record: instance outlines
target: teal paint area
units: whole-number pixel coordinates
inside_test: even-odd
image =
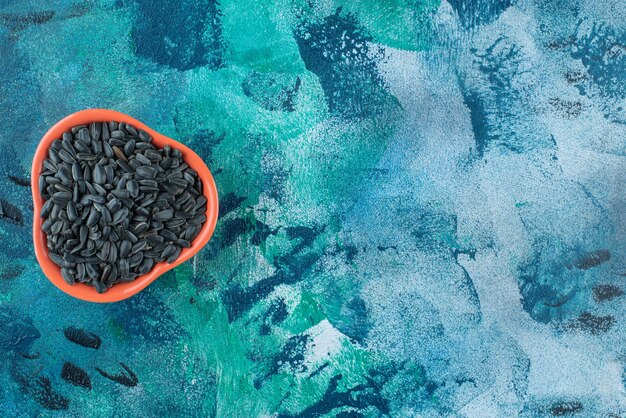
[[[626,180],[624,2],[562,1],[420,0],[360,1],[108,0],[0,1],[0,208],[0,406],[4,416],[175,417],[347,417],[624,416],[626,412],[626,247],[624,184]],[[195,150],[212,170],[220,195],[220,214],[214,237],[193,259],[167,273],[132,299],[104,305],[81,302],[58,291],[43,275],[32,252],[30,166],[38,141],[51,125],[72,112],[96,106],[125,112]]]

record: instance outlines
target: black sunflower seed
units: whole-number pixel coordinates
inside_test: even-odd
[[[183,173],[184,178],[188,185],[192,185],[195,183],[195,179],[190,173],[186,172]]]
[[[50,213],[54,204],[51,200],[47,200],[42,206],[40,214],[41,217],[48,217],[48,216]]]
[[[96,184],[100,184],[101,185],[106,183],[106,173],[103,168],[99,163],[95,165],[93,172],[93,179]]]
[[[178,218],[174,218],[166,222],[166,225],[167,229],[170,229],[178,227],[183,225],[187,222],[191,223],[191,221],[193,221],[195,217],[193,219],[187,220]],[[196,222],[199,223],[201,222]]]
[[[48,159],[45,159],[43,162],[43,167],[53,172],[57,172],[58,171],[58,167],[57,164]]]
[[[169,264],[173,263],[180,255],[181,251],[182,251],[180,247],[176,247],[175,245],[174,250],[174,252],[170,255],[166,259],[165,261]]]
[[[115,225],[120,223],[124,220],[128,218],[129,214],[129,211],[127,207],[123,207],[115,213],[113,217],[113,222],[111,222]]]
[[[144,249],[148,244],[147,240],[143,239],[142,239],[132,246],[131,251],[133,254]]]
[[[60,204],[56,204],[53,200],[53,206],[49,217],[50,219],[55,220],[59,218],[60,213],[62,209]]]
[[[92,282],[94,287],[98,293],[104,293],[107,289],[107,287],[101,280],[95,279]]]
[[[175,253],[176,247],[174,244],[169,244],[163,251],[161,254],[161,258],[163,259],[167,259],[168,258],[173,254]]]
[[[100,278],[101,281],[106,282],[111,274],[112,270],[112,268],[110,265],[106,265],[103,269]]]
[[[42,193],[43,194],[47,183],[46,179],[52,179],[59,180],[53,177],[46,177],[42,175],[41,175],[38,180],[38,186],[40,193]]]
[[[145,157],[149,159],[149,160],[153,162],[157,162],[161,161],[163,157],[161,155],[157,150],[151,149],[146,149],[144,153]]]
[[[123,258],[127,257],[131,251],[132,245],[131,241],[127,240],[123,240],[119,245],[119,256]]]
[[[51,252],[50,251],[49,256],[50,260],[58,266],[61,267],[66,267],[67,263],[66,262],[61,255]]]
[[[111,213],[106,206],[102,206],[101,210],[100,210],[102,222],[106,225],[110,224],[112,222],[112,218]]]
[[[137,236],[132,232],[130,230],[126,230],[125,233],[125,237],[132,243],[130,244],[135,244],[138,240]]]
[[[186,187],[187,187],[187,183],[184,179],[180,178],[181,179],[175,178],[173,178],[168,180],[169,183],[175,186],[178,186],[179,189],[182,190]]]
[[[95,189],[91,183],[87,181],[85,181],[85,183],[86,191],[90,193],[88,194],[96,194],[96,190]]]
[[[188,188],[189,192],[194,196],[198,196],[200,195],[200,191],[198,190],[194,187],[195,188]]]
[[[121,198],[119,198],[122,204],[128,208],[131,208],[134,204],[133,200],[129,198],[119,197]]]
[[[63,149],[69,153],[72,157],[76,158],[76,151],[73,145],[72,144],[71,140],[65,139],[62,140],[62,145]]]
[[[135,147],[135,143],[136,143],[134,139],[129,139],[131,140],[127,141],[123,148],[123,151],[126,156],[130,156],[133,152]]]
[[[103,241],[100,249],[97,254],[97,256],[100,260],[104,261],[108,258],[110,251],[111,245],[109,241]]]
[[[103,204],[107,202],[106,197],[103,196],[98,194],[87,194],[89,195],[85,195],[84,198],[96,203]],[[94,187],[94,191],[96,191],[95,189]]]
[[[138,135],[138,132],[135,127],[129,124],[125,124],[124,127],[125,130],[131,135],[135,137],[139,136]]]
[[[77,152],[77,157],[78,161],[84,162],[95,161],[97,158],[97,156],[93,154],[84,152],[79,152],[78,154]]]
[[[68,187],[62,184],[58,184],[58,183],[54,185],[54,189],[58,191],[65,192],[71,192],[72,190]]]
[[[181,239],[177,239],[175,242],[175,244],[183,248],[187,248],[191,246],[191,244],[189,241]]]
[[[122,199],[123,198],[129,198],[130,196],[130,194],[128,190],[116,190],[118,189],[111,191],[112,194],[118,198]]]
[[[187,212],[193,213],[194,212],[197,214],[203,212],[203,207],[199,208],[199,210],[197,213],[194,209],[194,201],[195,200],[191,199],[183,205],[181,206],[181,210]]]
[[[112,230],[110,226],[108,225],[106,225],[102,230],[102,239],[107,240],[109,240]]]
[[[102,232],[98,230],[93,230],[95,231],[90,231],[89,235],[89,239],[93,241],[94,241],[95,245],[96,248],[101,249],[104,243],[105,242],[100,240],[102,236]]]
[[[145,142],[140,142],[136,143],[136,149],[139,151],[144,151],[148,149],[155,149],[155,148],[151,143]]]
[[[118,159],[117,161],[116,159],[116,164],[124,171],[128,173],[132,173],[133,171],[133,170],[128,164],[128,162],[122,159]]]
[[[117,264],[109,264],[110,270],[105,280],[101,280],[106,284],[107,288],[109,287],[116,282],[117,282],[118,272],[117,268]]]
[[[112,165],[108,165],[104,166],[106,177],[106,185],[111,185],[109,184],[113,183],[115,175],[114,166]]]
[[[89,231],[87,225],[81,225],[81,226],[79,230],[79,239],[80,243],[84,245],[86,243]]]
[[[154,218],[151,222],[150,227],[151,225],[151,230],[153,230],[156,232],[164,227],[162,221],[155,219]]]
[[[65,223],[63,220],[59,219],[60,220],[56,220],[52,225],[50,230],[52,234],[56,235],[58,234],[64,229]]]
[[[86,276],[85,264],[83,263],[79,263],[76,267],[77,273],[77,277],[80,282],[81,280],[81,282],[85,280]]]
[[[79,164],[79,163],[76,162],[72,164],[72,170],[71,168],[73,180],[77,182],[83,179],[83,172]]]
[[[79,214],[75,204],[73,201],[69,201],[66,210],[68,219],[70,222],[74,222],[79,216]]]
[[[149,244],[153,245],[157,244],[162,243],[164,242],[164,238],[162,236],[155,234],[151,234],[146,236],[146,240],[147,240]]]
[[[92,138],[96,140],[99,140],[101,136],[102,128],[102,124],[98,122],[94,122],[90,124],[90,126],[89,131]]]
[[[178,237],[176,234],[171,231],[167,229],[164,229],[159,232],[159,234],[166,240],[170,241],[174,241],[179,238]]]
[[[128,162],[128,164],[134,172],[140,165],[140,164],[136,159],[132,159],[132,160]]]
[[[120,209],[122,205],[119,199],[115,198],[112,198],[107,204],[107,208],[108,208],[110,212],[116,212]]]
[[[158,220],[165,221],[172,219],[174,215],[174,214],[173,210],[169,209],[165,209],[154,214],[154,218]]]
[[[87,226],[91,226],[89,227],[96,225],[99,220],[101,216],[101,215],[98,211],[94,210],[92,210],[87,221]]]
[[[93,150],[95,154],[99,156],[103,151],[103,146],[101,141],[97,140],[92,140],[91,145]]]
[[[135,153],[135,160],[139,162],[140,164],[145,165],[151,165],[152,163],[149,159],[142,154],[141,153],[137,153],[136,155]]]
[[[130,268],[129,261],[126,259],[122,259],[118,261],[119,268],[119,272],[122,277],[127,277],[130,273]]]
[[[142,216],[147,217],[149,216],[151,212],[145,207],[141,206],[143,207],[139,207],[135,208],[135,212],[136,214]]]
[[[47,234],[50,234],[51,230],[52,220],[50,217],[42,222],[42,226],[41,227],[43,231]]]
[[[201,228],[200,225],[189,225],[185,231],[182,238],[188,241],[192,241],[198,234]]]
[[[65,281],[67,284],[72,285],[75,283],[75,279],[73,274],[66,268],[61,268],[61,273],[62,277]]]
[[[113,158],[115,154],[111,146],[108,141],[104,141],[103,144],[103,151],[106,157],[109,158]]]
[[[110,137],[110,132],[108,123],[104,122],[102,122],[101,125],[101,139],[104,141],[108,140]]]
[[[130,257],[128,259],[130,267],[135,267],[140,264],[144,257],[144,253],[140,251],[137,251]]]
[[[140,222],[142,223],[137,224],[134,229],[133,233],[139,236],[140,235],[149,229],[149,225],[145,222]]]
[[[77,158],[80,160],[78,156],[78,154],[82,153],[83,154],[90,154],[93,152],[92,151],[88,144],[85,143],[81,141],[74,141],[73,145],[77,152]]]
[[[140,206],[144,208],[151,205],[151,204],[155,202],[155,200],[156,200],[154,196],[149,196],[140,201]]]
[[[159,186],[162,190],[173,195],[177,195],[183,191],[183,188],[179,186],[173,184],[169,182],[164,182],[166,183],[160,183]]]
[[[105,184],[106,185],[102,186],[98,184],[93,184],[93,187],[96,194],[101,195],[103,196],[107,194],[107,192],[105,188],[107,186],[105,182]]]
[[[140,274],[144,274],[150,271],[154,265],[154,261],[150,258],[144,258],[144,259],[138,267],[138,271]]]
[[[138,183],[139,185],[143,186],[156,187],[154,188],[158,187],[158,183],[154,180],[147,180],[143,179],[145,180],[139,180]]]
[[[64,205],[66,205],[71,199],[72,201],[72,192],[60,191],[53,194],[52,193],[51,199],[55,204]]]
[[[89,126],[85,124],[80,124],[75,126],[70,129],[71,133],[74,134],[78,133],[82,128],[86,128]]]
[[[107,262],[108,260],[108,263],[112,264],[116,262],[118,257],[118,250],[116,246],[111,244],[109,256]]]
[[[174,217],[179,218],[187,219],[191,219],[195,216],[195,212],[177,211],[174,213]]]
[[[170,157],[166,156],[159,162],[160,167],[166,170],[171,166],[171,161],[172,161]]]
[[[138,136],[142,141],[149,142],[152,140],[152,137],[145,131],[141,129],[139,129],[138,132]]]
[[[120,130],[114,130],[110,132],[111,138],[120,139],[124,139],[126,134],[125,133],[124,131]]]
[[[91,137],[87,128],[86,127],[82,127],[77,133],[77,136],[79,140],[85,142],[85,143],[89,143],[91,141]]]
[[[140,192],[144,193],[151,193],[158,192],[158,187],[144,186],[140,186]]]
[[[136,169],[136,173],[139,175],[148,179],[152,179],[156,177],[157,171],[154,167],[148,166],[141,166]]]
[[[126,187],[132,197],[136,198],[139,194],[139,185],[137,181],[133,179],[129,181],[128,181],[126,185]]]

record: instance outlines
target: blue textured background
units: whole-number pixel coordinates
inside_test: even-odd
[[[0,412],[7,416],[312,416],[361,417],[626,416],[625,220],[626,140],[626,7],[623,1],[457,0],[261,1],[0,0],[0,197],[5,208],[14,205],[24,217],[6,212],[0,219]],[[57,290],[42,274],[32,252],[29,168],[36,145],[47,128],[71,112],[96,106],[123,111],[195,149],[213,171],[222,201],[215,238],[191,261],[166,274],[135,298],[102,306],[75,300]],[[82,347],[63,335],[71,326],[99,336],[100,348]],[[78,387],[60,375],[66,361],[85,371],[92,387]]]

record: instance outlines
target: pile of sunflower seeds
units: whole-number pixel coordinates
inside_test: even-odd
[[[46,233],[50,259],[60,267],[63,278],[69,285],[79,282],[91,285],[101,294],[116,283],[134,281],[138,276],[148,273],[156,263],[163,261],[170,263],[178,258],[183,248],[189,247],[206,220],[205,214],[207,201],[202,192],[202,184],[197,174],[183,159],[180,150],[166,146],[161,149],[155,147],[149,134],[128,124],[112,121],[75,126],[52,143],[48,156],[43,162],[42,172],[39,178],[39,190],[45,202],[41,208],[42,230]]]

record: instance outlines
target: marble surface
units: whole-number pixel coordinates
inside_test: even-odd
[[[626,8],[621,1],[457,0],[260,1],[0,0],[0,197],[22,214],[0,219],[0,406],[7,416],[75,416],[360,417],[623,416],[626,412],[625,238],[626,122]],[[169,272],[137,296],[120,303],[101,305],[77,301],[55,289],[38,268],[32,249],[29,174],[34,149],[47,128],[71,112],[94,107],[117,109],[192,147],[212,169],[222,201],[215,238],[191,261]]]

